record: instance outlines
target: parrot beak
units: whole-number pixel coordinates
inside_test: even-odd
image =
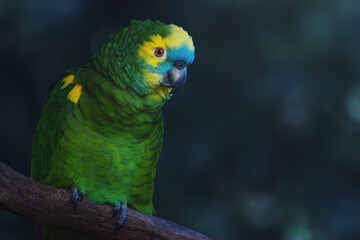
[[[186,82],[187,74],[187,66],[184,61],[176,61],[175,63],[174,61],[174,66],[169,70],[165,76],[163,81],[162,84],[163,85],[172,89],[170,93],[174,93],[181,89],[185,83]]]

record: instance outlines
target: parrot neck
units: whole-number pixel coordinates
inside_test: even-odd
[[[150,94],[146,95],[142,95],[130,88],[120,88],[113,80],[90,68],[82,68],[82,70],[77,73],[78,78],[83,80],[83,84],[86,88],[79,102],[82,111],[86,111],[85,115],[86,121],[96,122],[100,123],[111,131],[118,130],[135,133],[134,129],[140,129],[138,134],[144,134],[147,125],[149,129],[160,122],[162,118],[162,112],[161,110],[167,99],[154,97]]]
[[[141,70],[141,64],[128,56],[117,55],[121,53],[117,53],[110,42],[108,44],[104,44],[101,48],[98,53],[94,55],[90,61],[86,66],[91,68],[102,74],[113,81],[119,88],[124,89],[131,89],[140,95],[147,95],[152,93],[153,91],[148,85],[145,79]]]

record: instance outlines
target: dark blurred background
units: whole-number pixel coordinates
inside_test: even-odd
[[[0,139],[1,161],[22,174],[29,175],[33,132],[48,88],[66,69],[85,64],[110,34],[129,24],[132,19],[151,19],[180,25],[192,35],[196,49],[196,59],[189,71],[188,81],[184,89],[173,97],[164,107],[165,135],[163,150],[157,172],[154,201],[157,215],[219,239],[284,240],[360,240],[360,0],[304,0],[300,1],[280,0],[138,1],[42,0],[0,0],[0,81]],[[34,228],[30,221],[4,211],[0,210],[0,239],[32,239]]]

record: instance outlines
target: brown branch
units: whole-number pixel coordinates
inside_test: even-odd
[[[211,238],[166,220],[156,217],[146,216],[136,211],[129,209],[126,222],[122,228],[115,232],[116,223],[116,219],[112,218],[113,210],[112,206],[105,204],[97,204],[90,202],[86,197],[78,205],[75,212],[71,203],[71,194],[69,190],[63,189],[58,189],[34,180],[20,174],[11,169],[0,161],[0,208],[4,209],[37,222],[79,231],[105,239],[164,239],[211,239]]]

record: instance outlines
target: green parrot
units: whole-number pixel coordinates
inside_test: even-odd
[[[50,90],[39,119],[34,138],[31,171],[32,178],[56,187],[72,189],[74,209],[83,195],[95,203],[108,203],[113,205],[116,213],[120,213],[117,227],[121,227],[126,218],[127,206],[135,209],[144,214],[151,215],[155,212],[152,201],[154,190],[154,179],[163,141],[164,122],[161,109],[166,101],[185,84],[187,73],[187,69],[194,59],[194,47],[191,36],[182,28],[172,24],[166,25],[158,21],[145,20],[147,21],[132,21],[129,26],[112,35],[110,41],[104,44],[88,63],[79,68],[67,70]],[[82,239],[81,234],[48,226],[43,226],[45,235],[50,239]],[[89,239],[88,235],[83,239]]]

